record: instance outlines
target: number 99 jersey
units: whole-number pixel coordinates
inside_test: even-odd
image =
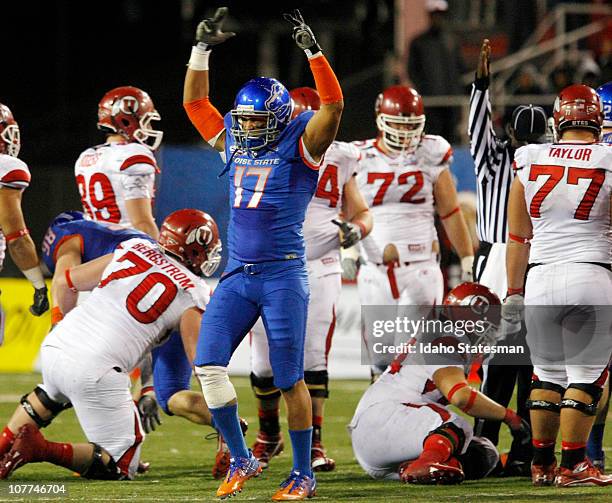
[[[136,366],[143,354],[159,343],[168,330],[176,329],[185,310],[195,307],[203,311],[210,298],[210,289],[205,282],[182,265],[163,253],[158,245],[142,239],[132,239],[118,245],[111,262],[103,272],[101,281],[84,303],[71,310],[44,341],[43,345],[56,347],[78,361],[91,361],[107,369],[116,366],[127,372]]]
[[[75,176],[83,207],[87,219],[124,225],[132,227],[126,208],[125,200],[145,198],[154,199],[154,190],[155,174],[158,170],[155,158],[150,149],[138,143],[119,142],[121,143],[108,143],[87,149],[80,155],[75,164]]]
[[[592,143],[562,143],[530,145],[519,148],[515,154],[514,168],[517,176],[524,188],[526,204],[533,227],[533,236],[530,249],[530,263],[567,263],[582,262],[611,263],[612,239],[610,235],[610,199],[612,192],[612,150],[608,145]]]

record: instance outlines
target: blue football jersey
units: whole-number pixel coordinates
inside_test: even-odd
[[[58,246],[69,237],[80,236],[81,242],[81,254],[83,263],[87,262],[114,251],[118,244],[129,239],[136,238],[146,239],[155,242],[153,238],[140,231],[116,225],[87,220],[75,220],[58,224],[52,223],[45,235],[42,242],[42,257],[45,264],[51,273],[55,271],[56,255]]]
[[[231,128],[231,114],[225,115],[226,139],[226,157],[232,161],[229,167],[230,185],[229,189],[230,215],[228,231],[228,245],[230,258],[249,263],[304,257],[305,249],[302,228],[307,207],[316,189],[318,178],[317,167],[306,164],[301,152],[302,147],[300,139],[313,112],[305,112],[292,120],[280,134],[277,142],[270,148],[263,148],[252,156],[242,151],[235,152],[234,139],[229,132]]]

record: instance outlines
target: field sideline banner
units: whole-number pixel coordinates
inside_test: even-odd
[[[0,302],[5,318],[5,338],[0,350],[0,372],[31,372],[38,369],[36,365],[40,346],[50,327],[51,319],[49,311],[40,317],[33,316],[29,311],[29,307],[32,303],[33,295],[33,288],[30,282],[25,279],[0,278]],[[50,281],[46,284],[50,290]]]

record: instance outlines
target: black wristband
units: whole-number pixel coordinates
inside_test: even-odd
[[[477,90],[484,91],[488,89],[490,82],[490,78],[489,76],[486,76],[482,77],[476,77],[475,76],[474,85]]]

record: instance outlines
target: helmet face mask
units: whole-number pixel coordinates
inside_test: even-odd
[[[163,138],[163,131],[154,129],[151,123],[162,119],[155,109],[152,101],[148,94],[140,89],[130,86],[123,86],[107,92],[99,103],[98,112],[98,128],[108,134],[118,134],[130,141],[140,143],[154,150],[158,148]]]
[[[278,80],[270,78],[260,77],[246,83],[237,94],[231,114],[232,123],[230,132],[238,149],[249,151],[257,151],[273,144],[277,141],[281,132],[291,120],[293,105],[289,92]],[[255,120],[262,120],[265,124],[263,128],[251,129],[246,129],[242,126],[248,119]]]
[[[19,153],[21,145],[20,131],[18,125],[13,116],[11,110],[6,106],[0,103],[0,153],[4,153],[13,157],[17,157]]]
[[[390,149],[402,152],[413,152],[419,145],[423,134],[426,120],[422,99],[418,92],[410,87],[397,85],[389,87],[378,96],[375,104],[376,124],[385,145]]]
[[[199,210],[191,209],[184,209],[173,212],[165,219],[160,228],[158,243],[165,252],[187,267],[190,271],[199,276],[211,276],[217,269],[221,260],[222,243],[219,237],[218,228],[213,218],[209,215]]]

